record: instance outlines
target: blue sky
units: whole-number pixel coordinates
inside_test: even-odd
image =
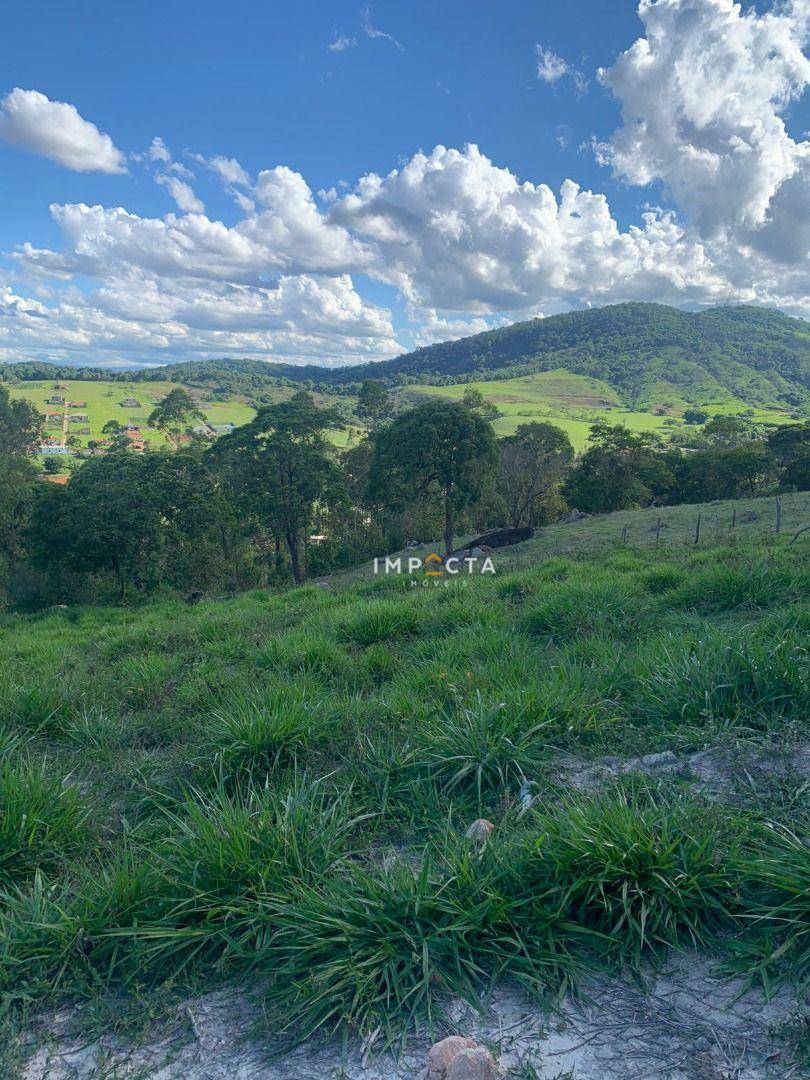
[[[571,0],[563,5],[484,0],[393,3],[184,3],[163,6],[31,3],[6,11],[0,49],[0,317],[0,360],[42,358],[105,363],[156,363],[207,355],[242,355],[290,361],[353,362],[532,315],[631,298],[691,305],[739,301],[774,304],[801,315],[809,309],[810,173],[807,38],[809,0],[797,0],[773,15],[765,4],[738,10],[727,0],[663,0],[641,7],[618,0]],[[216,159],[234,162],[226,178]]]

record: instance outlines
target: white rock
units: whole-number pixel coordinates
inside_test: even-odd
[[[430,1049],[427,1056],[427,1069],[425,1075],[426,1080],[446,1080],[449,1067],[456,1056],[463,1051],[476,1049],[477,1045],[473,1039],[461,1036],[450,1036],[433,1045]]]
[[[480,818],[472,822],[465,834],[466,838],[477,843],[485,843],[489,836],[495,828],[494,824],[486,819]]]
[[[446,1080],[497,1080],[498,1074],[498,1067],[491,1053],[483,1047],[475,1047],[459,1051],[452,1060],[446,1072]]]

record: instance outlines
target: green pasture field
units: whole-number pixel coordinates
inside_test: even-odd
[[[630,512],[550,527],[531,542],[496,556],[496,573],[435,586],[362,572],[295,589],[206,599],[195,605],[166,599],[137,608],[74,608],[0,617],[0,1048],[33,1010],[76,1002],[91,1028],[174,1015],[181,995],[233,981],[260,994],[272,1039],[336,1030],[375,1034],[375,1047],[437,1021],[451,996],[475,1001],[504,979],[548,1000],[592,970],[642,970],[683,946],[712,952],[715,963],[764,985],[806,987],[810,969],[810,870],[806,784],[797,764],[808,741],[810,604],[810,503],[807,494],[783,496],[782,533],[774,533],[774,500],[666,508],[656,541],[657,510]],[[699,782],[687,763],[705,749],[726,763],[720,786]],[[642,771],[639,756],[666,752],[676,767]],[[486,844],[468,840],[466,830],[481,817],[494,826]]]
[[[134,423],[141,426],[144,437],[153,448],[167,445],[167,440],[161,432],[147,427],[147,420],[155,405],[179,384],[170,382],[134,382],[130,383],[83,380],[70,380],[63,383],[69,388],[65,391],[55,389],[55,381],[48,380],[14,383],[8,384],[11,395],[29,400],[42,412],[62,410],[60,406],[47,406],[47,400],[54,394],[60,394],[68,400],[84,400],[87,404],[84,410],[70,410],[87,412],[90,421],[86,424],[69,424],[69,431],[84,427],[90,427],[90,435],[78,436],[80,446],[86,446],[90,440],[102,438],[102,428],[111,418],[123,423]],[[244,400],[236,396],[226,401],[211,401],[200,388],[186,387],[198,403],[207,421],[212,424],[232,423],[238,426],[247,422],[255,415],[255,410]],[[340,448],[349,445],[353,437],[350,431],[337,430],[329,434],[331,441]],[[294,392],[290,388],[267,391],[276,400],[284,400]],[[120,403],[125,397],[133,397],[141,403],[141,409],[123,408]],[[331,403],[333,399],[317,394],[318,402],[324,405]],[[61,440],[61,428],[48,427],[45,432],[56,434]]]
[[[669,411],[663,416],[650,411],[636,411],[625,408],[615,390],[603,381],[563,370],[555,370],[504,380],[482,381],[466,385],[434,386],[427,384],[413,384],[399,392],[407,396],[412,394],[433,396],[460,401],[468,385],[478,388],[486,400],[497,406],[502,415],[493,425],[497,435],[512,435],[519,425],[537,421],[549,422],[565,430],[576,450],[583,449],[588,439],[590,426],[598,421],[622,424],[635,431],[656,431],[664,435],[672,428],[666,421],[676,420],[678,427],[682,425],[681,415],[686,403],[681,399],[673,400],[671,394],[662,398],[661,406]],[[783,423],[791,419],[785,410],[751,407],[739,399],[728,397],[700,403],[710,415],[746,413],[751,408],[753,420],[763,423]]]

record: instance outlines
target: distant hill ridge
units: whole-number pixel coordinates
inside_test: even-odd
[[[671,395],[690,401],[711,400],[730,394],[752,405],[773,403],[795,408],[810,403],[810,322],[770,309],[746,306],[725,306],[693,313],[654,303],[626,303],[529,320],[453,341],[426,346],[388,361],[341,368],[269,364],[262,361],[228,359],[185,362],[155,368],[113,373],[101,368],[71,368],[33,362],[0,367],[0,376],[26,379],[60,377],[149,381],[169,379],[209,388],[249,394],[265,387],[306,383],[340,392],[369,377],[395,385],[414,381],[444,383],[508,377],[559,368],[608,382],[629,405],[643,406]]]

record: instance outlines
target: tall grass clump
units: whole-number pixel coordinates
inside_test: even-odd
[[[346,676],[349,664],[346,650],[322,631],[301,628],[282,634],[273,635],[255,651],[255,660],[261,667],[277,668],[287,673],[293,673],[313,679],[330,681]]]
[[[549,944],[542,934],[522,940],[511,917],[509,904],[497,890],[493,874],[478,867],[473,875],[443,874],[427,858],[418,871],[400,862],[388,870],[355,868],[345,877],[333,878],[293,896],[275,911],[275,928],[260,956],[262,966],[273,973],[268,1003],[281,1019],[282,1028],[299,1039],[319,1030],[332,1031],[347,1023],[365,1035],[377,1031],[387,1043],[409,1032],[430,1029],[442,1014],[442,1006],[457,997],[475,1003],[497,975],[516,974],[534,986],[557,991],[570,975],[571,961],[563,945]]]
[[[604,792],[571,800],[552,812],[543,812],[530,824],[535,834],[533,859],[526,864],[528,872],[537,876],[533,887],[555,891],[573,924],[595,931],[617,945],[623,955],[636,965],[645,951],[656,951],[685,940],[696,946],[729,915],[728,905],[734,889],[734,872],[727,866],[722,833],[715,815],[682,799],[663,799],[649,790],[614,787]]]
[[[806,988],[810,979],[810,847],[805,836],[786,826],[765,823],[750,837],[752,841],[736,863],[746,901],[743,935],[732,946],[731,968],[757,979],[769,995],[780,983],[790,980],[797,986]]]
[[[621,634],[634,633],[639,623],[640,601],[627,584],[620,580],[602,578],[594,580],[571,580],[549,588],[539,599],[527,606],[524,617],[524,625],[532,633],[546,636],[555,641],[565,641],[575,637],[599,633],[613,636]]]
[[[69,854],[80,848],[87,838],[84,826],[89,812],[76,788],[49,774],[45,762],[38,763],[25,759],[17,762],[7,761],[0,762],[0,885],[6,886],[21,880],[39,868],[50,869]]]
[[[515,790],[524,778],[535,773],[546,754],[540,732],[542,724],[526,728],[520,715],[509,714],[504,703],[489,703],[477,692],[471,706],[460,702],[421,727],[414,755],[414,767],[439,780],[446,791],[475,792],[479,806],[485,797],[494,794],[508,794],[510,787]]]
[[[386,599],[356,603],[353,610],[339,619],[339,636],[345,640],[362,647],[409,636],[418,632],[421,622],[420,611],[407,601],[390,600]]]
[[[801,599],[810,593],[810,575],[793,565],[773,565],[762,563],[752,565],[748,563],[741,566],[720,565],[697,573],[693,572],[669,598],[669,602],[674,606],[721,612],[743,609],[769,608]]]
[[[288,764],[324,730],[327,715],[325,703],[289,686],[282,688],[234,694],[212,713],[205,724],[203,754],[213,753],[213,763],[221,768],[225,776],[267,772],[279,764]]]
[[[679,722],[745,724],[759,729],[778,719],[804,715],[810,706],[810,682],[806,649],[794,633],[776,639],[744,628],[738,631],[723,631],[707,624],[698,634],[671,633],[657,637],[639,653],[637,664],[637,683],[633,700],[628,703],[632,715],[651,723],[671,726]]]

